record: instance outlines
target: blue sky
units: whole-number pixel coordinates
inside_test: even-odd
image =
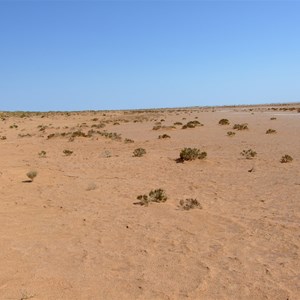
[[[113,109],[241,104],[300,101],[300,2],[296,1],[96,1],[42,1],[0,1],[0,110],[66,110]]]

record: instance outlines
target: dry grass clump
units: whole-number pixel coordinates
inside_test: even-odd
[[[134,150],[133,153],[133,157],[142,157],[145,153],[146,155],[146,150],[143,148],[138,148]]]
[[[66,149],[62,152],[66,155],[64,156],[69,156],[73,154],[73,151]]]
[[[30,171],[26,174],[27,176],[31,181],[32,183],[34,179],[37,175],[37,171]]]
[[[246,159],[250,159],[254,158],[257,154],[254,150],[250,149],[246,150],[243,150],[240,154],[246,158]]]
[[[134,140],[127,138],[125,138],[124,141],[124,143],[134,143]]]
[[[266,132],[266,134],[272,134],[276,133],[276,130],[272,129],[268,129]]]
[[[0,140],[6,140],[8,138],[5,136],[0,136]]]
[[[154,126],[153,126],[152,130],[157,130],[161,129],[162,126],[160,125],[156,125]]]
[[[219,121],[219,125],[229,125],[230,123],[228,119],[222,119]]]
[[[198,126],[202,126],[204,125],[199,122],[200,121],[195,120],[194,121],[190,121],[186,124],[182,126],[182,129],[193,128],[197,127]]]
[[[288,163],[293,161],[293,158],[289,155],[285,154],[287,155],[282,156],[281,160],[279,161],[282,163]]]
[[[176,161],[180,162],[189,161],[197,159],[202,159],[206,158],[207,154],[206,152],[201,152],[199,149],[195,148],[183,148],[180,153],[180,158]]]
[[[175,122],[174,124],[175,126],[178,125],[180,126],[184,124],[181,122]]]
[[[270,120],[276,120],[278,118],[274,117],[271,117]]]
[[[154,189],[156,190],[151,190],[147,196],[146,194],[137,196],[137,199],[141,201],[139,202],[134,203],[134,204],[138,204],[144,206],[148,206],[149,203],[154,202],[159,203],[164,202],[167,200],[167,196],[164,190],[162,189]]]
[[[163,139],[170,138],[170,136],[166,134],[162,134],[164,135],[160,135],[159,134],[158,139]]]
[[[42,151],[37,154],[42,158],[45,158],[46,156],[46,151],[42,150]]]
[[[232,131],[228,131],[227,134],[227,136],[234,136],[236,133]]]
[[[233,129],[238,130],[248,130],[248,124],[247,123],[243,123],[241,124],[234,124]]]
[[[196,208],[202,209],[202,207],[200,203],[199,203],[197,199],[189,198],[188,199],[182,200],[180,200],[179,204],[182,209],[184,210],[188,210]]]

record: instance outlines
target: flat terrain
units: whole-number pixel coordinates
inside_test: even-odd
[[[0,299],[183,299],[300,299],[300,120],[299,105],[267,106],[169,109],[162,110],[53,113],[0,113],[0,178]],[[151,203],[147,206],[137,205],[137,196],[159,188],[164,189],[168,198],[165,203]],[[206,158],[178,163],[180,152],[185,147],[197,148],[208,153]],[[184,211],[178,202],[187,198],[196,198],[202,207]],[[258,154],[252,159],[247,159],[239,153],[250,148]],[[193,128],[181,129],[188,121],[198,121],[204,125]],[[146,154],[141,157],[132,157],[135,148],[145,148]],[[32,183],[25,174],[32,169],[39,173]],[[248,123],[248,130],[233,130],[233,124]],[[294,159],[291,163],[280,163],[281,157],[287,154]],[[228,118],[230,125],[219,125],[219,119]],[[266,134],[267,129],[275,129],[276,133]],[[64,155],[64,150],[74,151],[71,155]],[[165,133],[171,138],[158,139]],[[236,132],[234,136],[227,136],[228,131]]]

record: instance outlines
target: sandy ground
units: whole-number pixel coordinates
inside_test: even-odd
[[[228,107],[213,109],[196,108],[137,112],[99,112],[27,114],[1,114],[0,135],[7,138],[0,141],[0,195],[0,299],[216,299],[300,299],[300,137],[300,112],[262,107]],[[164,189],[168,197],[166,203],[152,203],[147,207],[134,204],[137,196],[158,188]],[[207,159],[179,163],[175,161],[184,147],[195,147],[207,152]],[[92,128],[96,131],[121,133],[121,140],[115,140],[95,132],[89,137],[75,137],[73,142],[68,133],[80,130],[86,133]],[[179,200],[195,197],[203,207],[184,211],[179,205]],[[205,125],[194,128],[182,129],[180,125],[170,128],[175,121],[185,123],[196,119]],[[245,159],[239,152],[252,148],[258,155],[252,159]],[[249,130],[241,131],[231,130],[235,123],[248,123]],[[132,157],[133,150],[141,146],[148,152],[142,157]],[[34,169],[39,173],[32,183],[28,182],[26,172]],[[294,157],[292,163],[279,163],[284,154]],[[161,125],[168,127],[157,130],[151,128],[162,119]],[[221,118],[228,118],[230,125],[218,125]],[[170,135],[170,139],[157,139],[163,133]],[[277,130],[276,134],[265,134],[268,128]],[[65,148],[74,152],[69,156],[62,154]],[[236,132],[236,136],[227,136],[227,130]],[[39,157],[41,150],[46,151],[46,157]],[[134,140],[134,143],[125,143],[125,138]],[[15,124],[18,128],[9,128]],[[54,137],[46,138],[54,133]]]

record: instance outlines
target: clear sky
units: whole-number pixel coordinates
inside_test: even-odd
[[[0,1],[0,110],[68,110],[113,109],[241,104],[300,101],[300,1],[292,1],[114,1]]]

